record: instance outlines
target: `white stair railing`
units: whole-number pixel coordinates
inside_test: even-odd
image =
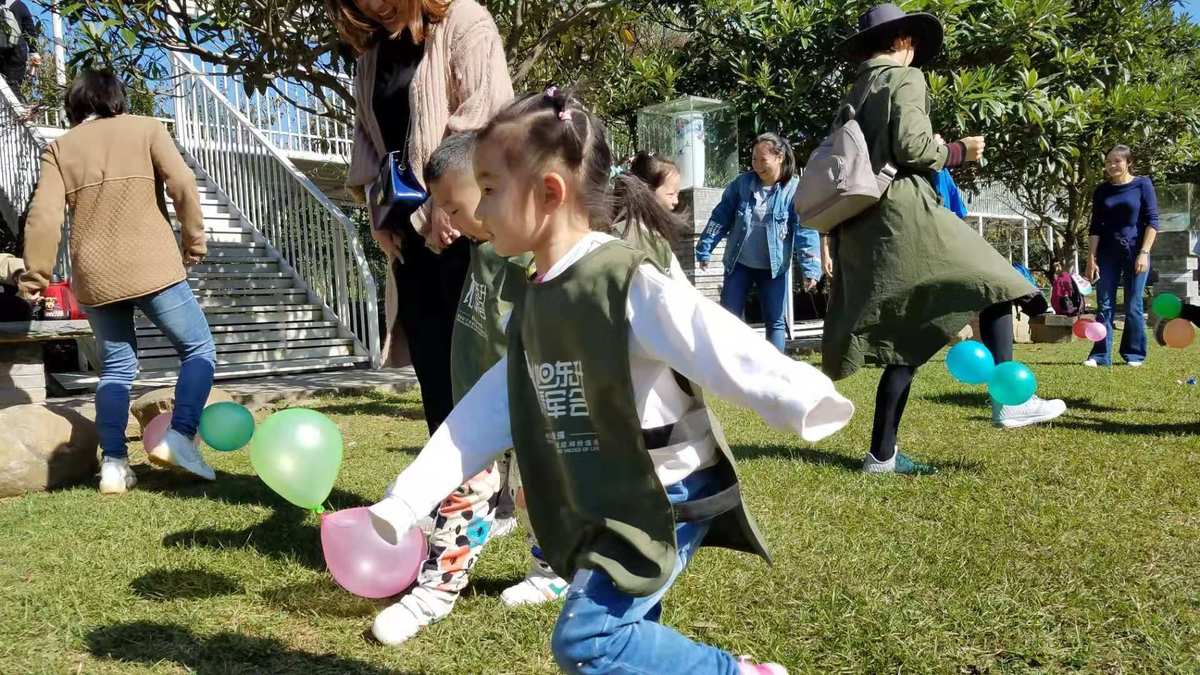
[[[230,73],[225,66],[212,64],[195,57],[182,56],[198,71],[275,146],[290,156],[306,156],[314,159],[339,160],[348,163],[353,142],[353,126],[347,122],[333,119],[315,111],[327,111],[330,106],[339,111],[343,119],[350,119],[353,113],[333,90],[323,89],[324,99],[313,93],[309,87],[293,81],[275,80],[276,89],[247,94],[243,75]],[[350,76],[343,75],[339,78],[347,88],[353,88]]]
[[[266,242],[274,248],[305,285],[366,352],[376,367],[381,361],[377,288],[353,222],[285,156],[249,118],[226,98],[210,79],[177,54],[171,56],[175,74],[176,141],[197,160],[206,173],[233,202]]]
[[[15,234],[19,217],[24,213],[36,187],[39,173],[39,162],[44,142],[26,119],[26,108],[21,104],[5,81],[0,77],[0,133],[0,208],[5,221]]]
[[[18,223],[26,212],[36,188],[40,175],[40,156],[47,143],[29,118],[29,109],[23,105],[5,81],[0,77],[0,214],[15,236],[18,232]],[[70,229],[69,215],[65,211],[58,263],[55,270],[56,275],[64,279],[70,277],[69,246]]]

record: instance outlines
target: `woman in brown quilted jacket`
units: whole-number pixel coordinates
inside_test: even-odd
[[[97,424],[102,452],[100,487],[102,493],[124,493],[137,482],[129,466],[125,441],[131,385],[138,372],[134,309],[138,309],[159,328],[175,347],[181,360],[171,427],[159,445],[146,449],[153,463],[176,466],[210,481],[215,477],[194,440],[201,412],[212,386],[216,352],[207,322],[186,281],[186,268],[201,261],[207,252],[195,175],[185,162],[165,127],[155,119],[129,115],[124,84],[110,72],[85,71],[75,79],[67,93],[66,111],[74,128],[47,147],[42,157],[40,179],[30,207],[25,234],[25,272],[20,280],[23,293],[36,299],[50,283],[58,252],[66,208],[73,214],[69,236],[72,287],[90,322],[102,364],[96,395]],[[181,226],[181,241],[177,241],[166,213],[162,194],[164,187],[174,204]]]

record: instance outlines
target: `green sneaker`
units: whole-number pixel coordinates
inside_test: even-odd
[[[905,455],[897,451],[888,461],[880,461],[869,453],[864,460],[863,471],[870,474],[928,475],[936,474],[937,470],[934,466],[915,462]]]

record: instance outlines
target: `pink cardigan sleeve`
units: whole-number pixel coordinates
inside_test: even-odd
[[[494,21],[488,15],[485,20],[474,22],[453,40],[450,66],[458,104],[447,122],[446,135],[479,128],[485,125],[492,115],[513,99],[514,95],[502,41]]]

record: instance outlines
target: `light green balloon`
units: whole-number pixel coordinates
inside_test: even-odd
[[[319,509],[330,493],[337,478],[343,455],[343,440],[339,429],[329,418],[313,410],[297,408],[277,412],[261,423],[254,435],[250,450],[250,460],[256,472],[266,485],[293,504],[311,510]]]

